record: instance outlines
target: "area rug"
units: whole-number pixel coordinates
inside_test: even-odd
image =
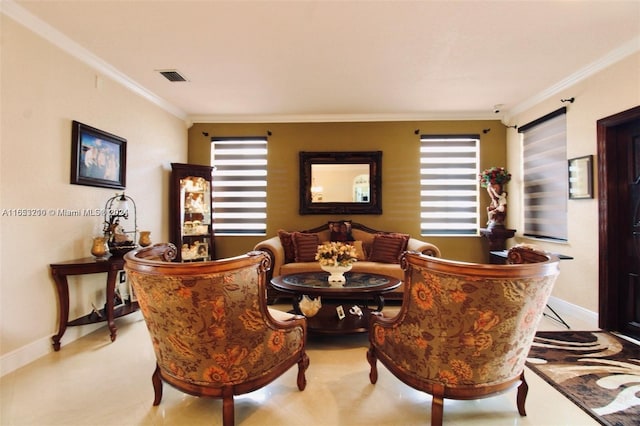
[[[605,426],[640,425],[640,346],[605,331],[564,331],[560,332],[538,332],[536,336],[527,361],[527,366],[599,422]]]

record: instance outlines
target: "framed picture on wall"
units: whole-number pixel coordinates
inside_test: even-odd
[[[72,131],[71,184],[120,189],[124,189],[126,185],[126,139],[73,120],[72,125]]]
[[[592,154],[587,156],[579,157],[568,160],[569,190],[569,199],[588,199],[593,198],[593,158]]]

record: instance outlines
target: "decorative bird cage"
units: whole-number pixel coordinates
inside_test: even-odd
[[[137,247],[137,215],[135,201],[124,193],[118,194],[106,201],[104,212],[104,227],[103,232],[108,244],[109,250],[112,256],[121,256]]]

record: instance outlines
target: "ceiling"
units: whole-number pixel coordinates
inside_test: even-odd
[[[571,84],[640,49],[640,1],[193,1],[2,0],[3,12],[89,64],[108,77],[116,79],[180,117],[193,122],[460,119],[504,118],[549,96],[560,93]],[[178,70],[188,81],[171,83],[156,70]]]

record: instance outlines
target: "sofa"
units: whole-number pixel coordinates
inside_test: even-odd
[[[355,245],[358,259],[353,265],[351,272],[362,272],[377,273],[395,277],[403,281],[404,273],[399,262],[400,255],[405,251],[415,251],[429,256],[440,257],[441,253],[436,245],[414,238],[409,235],[395,232],[379,231],[349,220],[327,221],[327,223],[311,229],[300,231],[291,231],[279,230],[277,235],[258,243],[253,249],[266,252],[271,259],[271,269],[268,273],[268,283],[275,276],[297,273],[321,271],[320,265],[314,258],[318,245],[328,241],[340,241]],[[279,297],[290,297],[279,292],[269,285],[267,293],[268,302],[272,303]],[[402,300],[403,284],[397,289],[385,295],[385,299]]]

